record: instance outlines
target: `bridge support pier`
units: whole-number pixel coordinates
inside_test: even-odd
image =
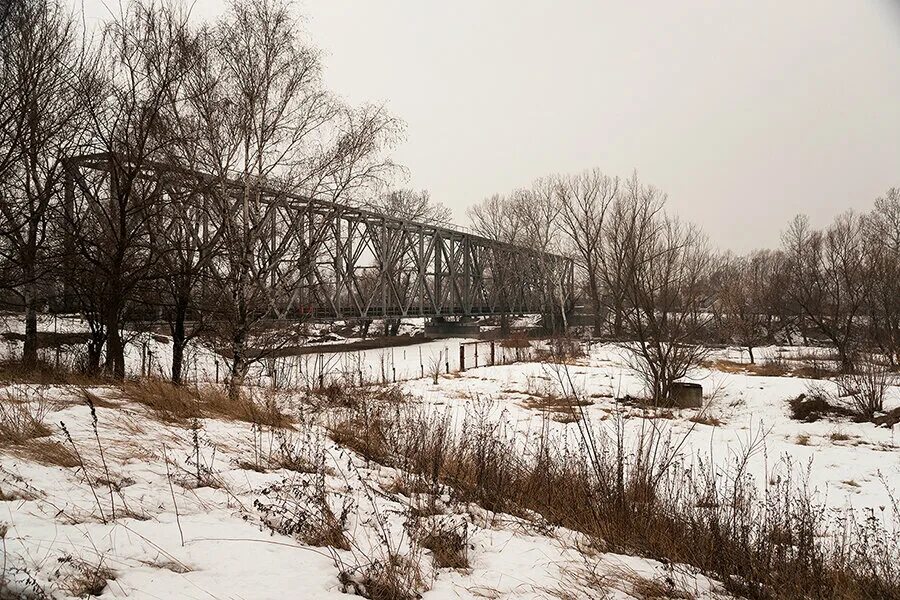
[[[464,316],[453,320],[447,317],[436,317],[426,321],[425,328],[425,337],[433,339],[447,337],[470,337],[477,336],[480,331],[480,325],[474,318]]]

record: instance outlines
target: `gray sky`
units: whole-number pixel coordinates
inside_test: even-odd
[[[672,211],[703,226],[714,244],[740,251],[777,244],[781,230],[792,215],[804,211],[820,226],[847,208],[865,209],[890,186],[900,186],[900,0],[784,0],[599,2],[595,1],[497,1],[299,0],[313,44],[325,51],[326,84],[352,103],[382,102],[407,124],[405,139],[393,157],[409,169],[409,186],[428,189],[464,223],[466,207],[488,195],[527,185],[537,176],[599,167],[609,174],[627,176],[636,168],[642,180],[666,190]],[[219,2],[198,0],[195,13],[217,14]],[[85,0],[88,15],[104,12],[99,0]]]

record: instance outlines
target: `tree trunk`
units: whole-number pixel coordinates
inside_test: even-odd
[[[620,297],[614,300],[614,316],[613,333],[616,340],[621,339],[624,328],[624,303]]]
[[[593,335],[596,337],[601,337],[603,330],[603,326],[602,301],[596,276],[592,272],[589,278],[590,293],[593,312]]]
[[[116,307],[112,306],[108,308],[106,319],[106,351],[105,370],[114,377],[119,379],[123,379],[125,375],[124,354],[124,348],[121,336],[119,317],[119,311]]]
[[[748,345],[748,350],[750,361],[751,364],[755,364],[755,362],[753,350],[753,346]]]
[[[87,373],[91,375],[95,375],[99,373],[100,369],[100,362],[102,351],[105,341],[105,332],[101,329],[92,328],[87,346]]]
[[[388,335],[393,337],[398,336],[401,323],[400,318],[395,320],[391,321],[389,329]]]
[[[847,349],[846,344],[836,344],[841,364],[841,373],[852,373],[854,369],[853,359],[849,350]]]
[[[184,352],[186,345],[185,321],[186,317],[186,308],[179,305],[176,309],[174,321],[172,325],[172,371],[171,376],[173,384],[178,385],[182,383],[183,376],[182,374],[183,370]]]
[[[173,384],[178,385],[182,384],[182,378],[185,343],[183,339],[179,341],[173,335],[172,362],[172,368],[171,379]]]
[[[240,392],[245,380],[248,369],[248,363],[246,353],[246,336],[242,331],[235,334],[232,343],[232,352],[231,369],[229,375],[228,387],[229,399],[237,402],[240,398]]]
[[[25,335],[23,355],[23,366],[27,371],[36,368],[38,360],[37,345],[38,347],[37,329],[36,295],[33,282],[30,280],[25,283],[24,289],[25,319]]]
[[[510,316],[506,313],[502,313],[500,319],[500,327],[501,335],[509,335],[511,327],[510,326]]]

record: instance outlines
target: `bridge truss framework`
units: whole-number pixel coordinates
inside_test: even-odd
[[[261,202],[276,203],[275,210],[264,211],[273,224],[267,229],[272,248],[279,247],[286,277],[301,259],[308,262],[304,271],[305,285],[299,286],[273,310],[275,319],[333,320],[417,317],[434,318],[537,314],[572,307],[574,295],[574,269],[572,259],[494,240],[479,235],[432,224],[411,221],[364,208],[258,186],[256,190]],[[192,205],[181,207],[184,223],[199,223],[197,230],[205,240],[217,235],[223,224],[215,222],[203,208],[204,190],[213,185],[222,186],[222,180],[206,174],[156,163],[142,165],[141,177],[168,185],[194,189]],[[100,196],[110,183],[97,185],[96,179],[110,178],[114,168],[110,154],[76,156],[67,161],[66,202],[71,206],[75,195],[92,196],[85,205],[104,201]],[[245,187],[242,182],[231,180],[224,183],[237,197]],[[287,222],[301,224],[290,227],[278,226]],[[242,210],[236,199],[232,210]]]

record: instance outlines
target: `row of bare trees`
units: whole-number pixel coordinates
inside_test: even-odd
[[[673,384],[701,361],[711,343],[726,343],[744,346],[753,362],[755,347],[767,343],[825,343],[835,348],[843,371],[852,371],[856,355],[862,350],[879,352],[895,367],[900,358],[900,189],[891,189],[866,213],[846,212],[823,230],[814,229],[805,216],[798,216],[784,229],[781,248],[757,251],[743,256],[713,251],[698,227],[680,221],[665,211],[666,195],[659,190],[641,183],[635,175],[623,181],[594,169],[573,175],[548,177],[536,181],[532,187],[489,198],[469,210],[470,221],[481,234],[573,256],[578,269],[578,287],[595,335],[619,340],[630,348],[654,400],[669,401]]]
[[[804,215],[796,216],[782,233],[782,245],[779,249],[758,251],[745,256],[724,255],[719,264],[717,302],[714,306],[722,332],[728,334],[727,339],[749,348],[751,359],[753,346],[765,343],[784,342],[825,343],[835,348],[843,371],[853,371],[859,352],[877,352],[892,366],[897,366],[900,359],[900,262],[900,189],[892,188],[866,212],[849,211],[836,217],[832,223],[823,229],[815,229]]]
[[[90,328],[87,369],[124,376],[125,323],[150,316],[168,323],[173,343],[173,379],[180,382],[186,345],[203,331],[215,336],[230,358],[230,379],[235,393],[258,354],[251,350],[265,332],[261,324],[307,285],[308,267],[317,236],[311,215],[287,209],[289,193],[348,203],[362,190],[381,183],[395,168],[383,153],[397,138],[400,124],[377,106],[349,107],[323,87],[320,54],[306,43],[290,6],[280,0],[233,0],[218,21],[197,23],[182,4],[136,0],[127,1],[93,35],[80,29],[80,19],[58,0],[22,0],[4,4],[0,23],[0,188],[0,284],[6,300],[26,310],[23,363],[31,369],[38,361],[37,315],[48,304],[65,300],[83,315]],[[97,156],[87,170],[68,162],[72,156]]]

